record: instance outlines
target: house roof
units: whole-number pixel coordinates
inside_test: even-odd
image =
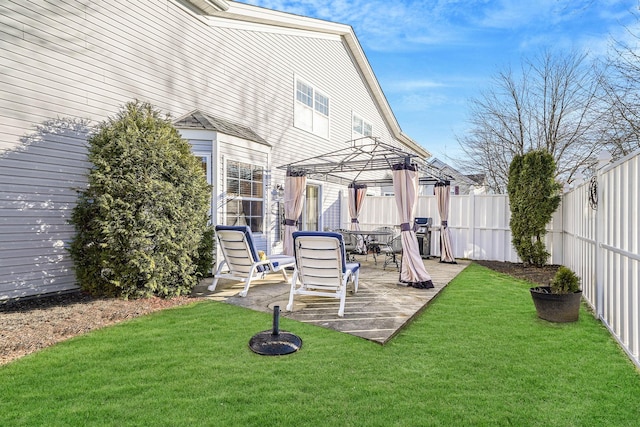
[[[431,157],[431,153],[402,131],[359,42],[351,26],[332,22],[268,9],[227,0],[187,0],[193,5],[199,8],[203,14],[213,19],[224,18],[253,23],[305,30],[329,34],[338,35],[344,40],[370,90],[373,97],[381,113],[387,122],[395,138],[424,159]]]
[[[182,116],[174,121],[174,126],[179,129],[188,129],[211,130],[232,136],[260,143],[267,146],[271,146],[270,144],[251,129],[247,127],[219,117],[214,116],[204,113],[199,110],[195,110]]]
[[[483,174],[464,174],[455,169],[446,163],[437,158],[434,158],[429,161],[429,163],[432,167],[438,170],[442,173],[453,177],[456,182],[472,185],[484,185],[485,175]]]

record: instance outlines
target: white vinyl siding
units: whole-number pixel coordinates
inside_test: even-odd
[[[136,98],[150,103],[175,118],[196,109],[246,125],[272,145],[269,162],[266,154],[249,150],[238,154],[236,146],[220,141],[220,155],[265,167],[272,183],[284,183],[283,172],[275,167],[306,157],[342,148],[351,138],[351,112],[355,110],[369,119],[383,141],[395,143],[343,39],[337,35],[246,22],[236,27],[210,25],[189,13],[175,0],[105,0],[96,2],[66,0],[55,2],[2,2],[0,9],[0,176],[0,299],[75,289],[75,279],[66,250],[74,232],[68,221],[77,196],[75,189],[85,187],[89,164],[86,158],[87,134],[100,122],[115,115],[123,104]],[[301,75],[319,91],[312,108],[320,114],[328,107],[331,120],[315,122],[310,133],[294,126],[295,75]],[[336,225],[338,214],[329,224],[325,216],[335,210],[339,187],[327,183],[323,191],[323,224]],[[277,215],[272,215],[263,228],[272,234]],[[266,235],[259,243],[264,248],[277,238]],[[219,159],[212,158],[214,172],[220,164]],[[318,137],[319,132],[328,135],[329,139]]]

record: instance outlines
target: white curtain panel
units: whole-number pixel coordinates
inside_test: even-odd
[[[401,233],[403,250],[400,277],[400,281],[410,286],[417,288],[426,289],[434,287],[431,277],[426,270],[424,263],[420,255],[417,238],[413,228],[417,197],[418,187],[418,174],[416,165],[400,164],[393,165],[393,183],[396,203],[398,210],[401,223]]]
[[[294,256],[293,238],[292,233],[297,230],[297,221],[301,214],[303,207],[304,194],[307,179],[305,175],[298,176],[289,170],[285,179],[284,204],[285,213],[284,234],[283,251],[285,255]]]
[[[435,185],[435,192],[439,214],[441,219],[440,240],[441,257],[440,262],[447,263],[456,263],[455,259],[453,255],[453,250],[451,242],[451,235],[448,226],[448,222],[450,199],[450,185],[449,181],[440,182]]]

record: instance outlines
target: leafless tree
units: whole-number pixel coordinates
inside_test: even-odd
[[[545,150],[553,156],[557,166],[557,178],[564,182],[571,182],[576,174],[590,164],[602,146],[602,133],[597,130],[598,116],[603,112],[596,107],[601,97],[602,81],[599,77],[595,67],[588,63],[586,55],[572,52],[565,54],[546,51],[532,59],[523,61],[518,75],[508,68],[494,75],[491,86],[477,98],[471,100],[470,117],[471,131],[457,139],[467,159],[459,162],[458,166],[470,173],[484,173],[491,191],[503,193],[506,189],[509,166],[515,154],[523,155],[532,150]]]
[[[612,47],[607,63],[607,73],[602,75],[602,81],[605,91],[603,110],[602,133],[608,141],[609,150],[614,158],[621,157],[640,148],[640,35],[627,27],[628,40],[613,40]],[[640,23],[640,16],[636,15],[636,19]]]

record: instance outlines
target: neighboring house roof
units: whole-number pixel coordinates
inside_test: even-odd
[[[440,171],[444,174],[452,176],[457,182],[475,186],[480,185],[484,185],[484,174],[468,175],[463,174],[444,162],[436,158],[432,158],[429,162],[432,167]]]
[[[486,175],[487,174],[467,174],[465,176],[479,185],[485,185]]]
[[[179,129],[188,129],[211,130],[232,136],[260,143],[269,146],[270,144],[251,129],[245,126],[221,118],[206,114],[198,110],[195,110],[174,121],[174,126]]]
[[[342,36],[355,62],[371,92],[374,99],[382,115],[388,123],[394,137],[417,154],[425,159],[431,157],[431,153],[403,132],[400,127],[359,42],[351,26],[277,11],[227,0],[188,0],[192,5],[197,7],[210,20],[226,19],[298,29],[330,34]]]

